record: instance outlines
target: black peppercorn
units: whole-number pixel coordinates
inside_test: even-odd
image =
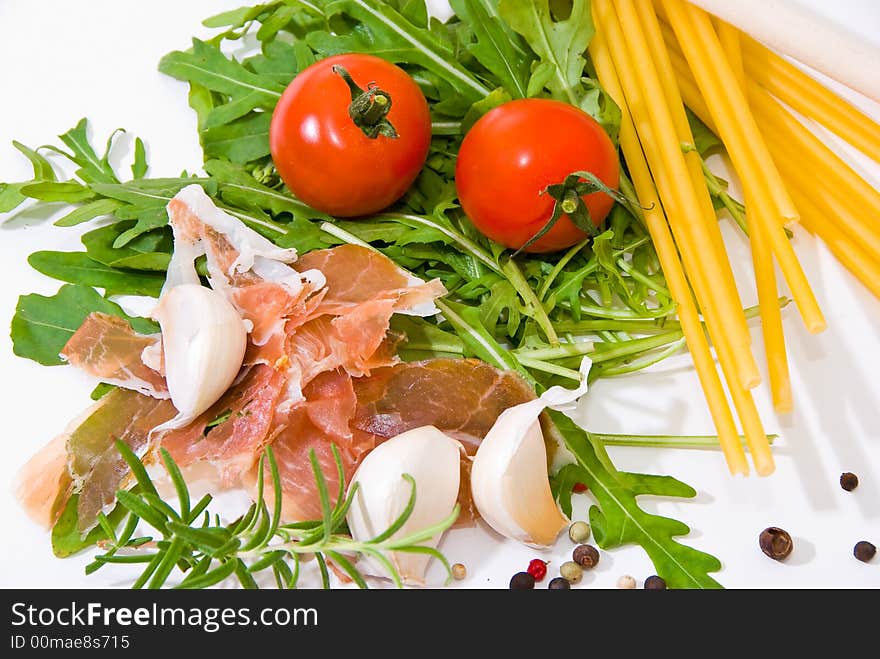
[[[565,578],[561,577],[556,577],[551,580],[548,585],[548,589],[570,589],[571,587],[569,582]]]
[[[863,562],[868,562],[872,560],[877,551],[875,545],[867,541],[860,541],[854,546],[853,555],[859,560]]]
[[[590,569],[594,567],[598,564],[600,557],[598,550],[591,545],[580,545],[574,549],[572,557],[575,562],[585,569]]]
[[[652,575],[647,578],[644,583],[644,589],[667,589],[667,585],[665,581],[660,577],[656,575]]]
[[[518,572],[511,578],[509,586],[510,589],[534,589],[535,584],[535,580],[533,576],[527,572]]]
[[[840,485],[842,489],[849,492],[854,490],[859,484],[859,480],[857,476],[853,473],[849,472],[844,472],[840,477]]]
[[[761,532],[759,539],[759,545],[764,554],[773,559],[779,561],[785,560],[790,554],[793,548],[793,542],[789,533],[782,529],[777,527],[770,527]]]

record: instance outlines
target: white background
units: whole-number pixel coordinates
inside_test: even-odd
[[[880,303],[835,263],[823,247],[798,230],[795,245],[828,319],[830,329],[820,337],[807,335],[793,306],[784,311],[796,407],[792,416],[777,418],[763,386],[756,395],[767,429],[784,435],[774,448],[778,469],[771,478],[731,479],[718,452],[612,449],[612,456],[619,468],[678,476],[699,490],[695,501],[642,500],[643,507],[687,522],[694,530],[684,541],[718,556],[725,565],[717,580],[729,587],[880,587],[880,558],[867,565],[852,558],[853,543],[864,538],[880,542]],[[173,176],[201,165],[194,116],[186,105],[186,86],[157,73],[157,60],[170,50],[186,48],[192,35],[207,36],[200,19],[241,4],[241,0],[155,0],[149,3],[116,0],[60,1],[3,0],[0,4],[0,63],[4,71],[0,111],[0,181],[29,179],[29,164],[9,145],[13,138],[33,147],[52,142],[85,115],[91,120],[93,134],[102,142],[114,128],[123,127],[147,141],[153,176]],[[25,257],[37,249],[77,250],[80,230],[53,228],[49,219],[62,209],[20,210],[0,220],[0,372],[2,379],[3,458],[0,462],[0,518],[4,527],[0,553],[0,586],[123,586],[132,582],[127,572],[106,570],[87,578],[82,571],[87,558],[53,559],[47,534],[25,518],[12,497],[11,485],[18,467],[87,405],[91,384],[71,368],[47,368],[13,356],[7,329],[20,293],[53,294],[60,285],[28,268]],[[584,401],[585,426],[595,431],[670,434],[711,432],[712,427],[696,377],[683,355],[648,373],[598,383]],[[539,553],[501,539],[480,527],[451,533],[441,545],[449,559],[467,564],[467,587],[502,587],[537,554],[551,562],[551,576],[573,547],[564,536],[552,552]],[[585,577],[582,588],[613,587],[618,575],[631,574],[641,581],[654,571],[641,548],[630,547],[603,553],[599,567]],[[831,3],[812,0],[831,19],[878,39],[880,20],[875,2],[852,0]],[[796,547],[787,564],[766,559],[757,547],[758,533],[768,525],[779,525],[794,535]],[[746,241],[725,221],[724,230],[746,304],[755,303]],[[855,471],[863,482],[854,493],[843,492],[837,482],[841,471]],[[880,169],[860,159],[861,170],[880,184]],[[763,351],[758,329],[753,330],[756,355]],[[587,497],[579,497],[576,516],[583,516]],[[860,102],[869,111],[880,117],[878,105]]]

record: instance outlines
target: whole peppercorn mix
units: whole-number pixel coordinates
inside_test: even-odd
[[[783,561],[791,554],[793,547],[793,542],[789,533],[782,529],[777,527],[768,527],[759,535],[759,545],[764,554],[773,559],[779,561]]]
[[[580,565],[572,561],[567,561],[560,566],[560,573],[562,577],[566,579],[569,583],[574,584],[578,583],[581,581],[583,574],[583,570]]]
[[[844,472],[840,477],[840,485],[842,489],[849,492],[854,490],[858,486],[859,482],[858,476],[856,474],[849,472]]]
[[[648,577],[645,581],[644,585],[644,589],[667,589],[667,585],[665,581],[660,577],[656,575],[653,575]]]
[[[580,545],[574,549],[572,557],[574,562],[586,569],[593,569],[599,562],[600,557],[597,549],[590,545]]]
[[[547,563],[544,561],[538,558],[531,560],[528,566],[527,571],[534,579],[537,582],[541,581],[546,576],[547,570]]]
[[[533,576],[527,572],[519,572],[512,576],[508,587],[513,590],[524,589],[534,589],[535,584],[535,580]]]
[[[632,576],[628,575],[623,575],[617,580],[616,584],[617,588],[622,589],[636,589],[636,580]]]
[[[548,589],[570,589],[571,587],[570,583],[566,579],[562,577],[555,577],[550,581],[548,585]]]
[[[853,551],[854,557],[863,562],[868,562],[872,560],[876,554],[876,546],[867,541],[859,541],[855,546]]]

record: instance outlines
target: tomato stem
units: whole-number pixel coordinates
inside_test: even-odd
[[[389,93],[381,89],[374,83],[370,83],[365,90],[358,86],[346,69],[339,65],[333,65],[332,70],[344,80],[349,88],[351,96],[351,103],[348,109],[348,113],[352,120],[364,133],[369,139],[376,139],[380,134],[393,139],[399,138],[397,131],[387,118],[392,106],[392,99]]]

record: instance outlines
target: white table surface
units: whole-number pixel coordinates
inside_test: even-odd
[[[621,469],[673,475],[694,486],[700,494],[691,501],[642,499],[644,508],[688,522],[693,531],[684,541],[719,556],[725,567],[716,577],[727,587],[880,587],[880,558],[867,565],[854,560],[851,547],[861,538],[880,543],[880,303],[836,263],[823,246],[798,230],[795,246],[827,317],[830,329],[821,336],[807,335],[793,306],[784,311],[796,412],[781,418],[773,413],[765,386],[755,396],[767,429],[784,435],[774,448],[778,468],[772,478],[730,478],[719,452],[612,448],[612,458]],[[153,176],[175,176],[184,168],[195,170],[201,162],[193,114],[186,105],[186,85],[159,74],[155,65],[165,52],[188,47],[190,36],[210,34],[199,22],[205,17],[242,4],[242,0],[155,0],[149,3],[115,0],[61,1],[0,1],[0,61],[4,70],[0,122],[0,181],[23,180],[31,175],[28,163],[9,144],[14,138],[32,147],[52,142],[85,115],[100,141],[118,126],[146,139]],[[10,491],[15,472],[25,461],[89,403],[90,382],[71,368],[46,368],[13,356],[7,329],[0,337],[4,460],[0,461],[0,512],[5,526],[0,548],[0,586],[39,587],[123,586],[132,581],[125,569],[105,570],[87,578],[83,573],[85,555],[61,561],[52,557],[48,534],[31,523],[20,510]],[[640,375],[598,382],[583,402],[586,426],[595,431],[670,434],[712,432],[712,424],[695,375],[684,355]],[[50,220],[61,208],[16,211],[0,223],[0,323],[7,328],[20,293],[53,294],[61,284],[29,269],[25,257],[37,249],[77,250],[83,228],[52,228]],[[537,555],[557,566],[569,556],[573,545],[563,536],[553,551],[538,553],[477,527],[448,534],[441,547],[451,560],[466,564],[469,576],[462,587],[506,587],[510,576]],[[599,567],[587,575],[579,588],[612,587],[620,575],[631,574],[641,581],[654,570],[641,548],[628,547],[603,553]],[[813,2],[836,20],[880,35],[874,2],[843,0],[833,3]],[[747,242],[725,221],[723,229],[747,305],[755,302]],[[757,534],[769,525],[783,526],[795,539],[795,551],[785,564],[770,561],[758,549]],[[862,478],[858,490],[848,494],[838,486],[838,476],[852,470]],[[880,169],[861,157],[857,165],[878,185]],[[584,518],[587,497],[580,496],[574,516]],[[753,326],[755,354],[762,352],[760,332]],[[860,101],[861,106],[880,118],[879,106]]]

